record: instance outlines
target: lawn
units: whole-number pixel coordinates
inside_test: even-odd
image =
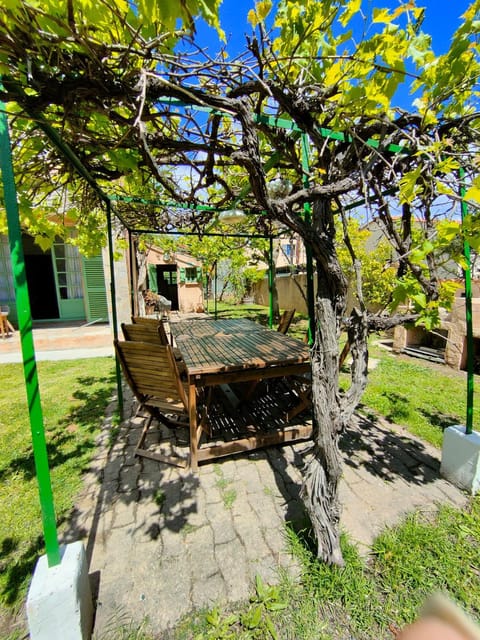
[[[377,362],[376,366],[370,370],[367,389],[363,397],[360,410],[374,419],[376,414],[383,416],[392,422],[406,426],[410,432],[436,446],[441,448],[443,429],[454,424],[465,424],[467,407],[466,402],[467,381],[465,372],[452,370],[447,366],[405,356],[399,356],[376,346],[374,337],[371,355]],[[480,425],[480,404],[479,375],[475,377],[474,408],[474,425]]]
[[[295,640],[391,640],[394,636],[392,632],[417,618],[419,609],[430,594],[442,592],[474,618],[480,619],[480,499],[476,497],[463,512],[444,505],[436,515],[410,514],[401,525],[386,530],[375,541],[369,559],[362,559],[344,535],[341,542],[347,566],[341,569],[329,567],[317,561],[308,532],[295,533],[287,530],[288,543],[301,568],[300,578],[295,580],[285,574],[281,575],[278,586],[257,584],[249,602],[225,610],[218,606],[209,611],[200,611],[188,616],[171,632],[162,636],[162,640],[217,640],[239,638],[246,640],[262,639]],[[123,629],[107,640],[159,640],[159,635],[147,631],[148,623],[144,627]]]
[[[9,382],[0,387],[0,542],[1,546],[0,583],[0,610],[5,614],[19,606],[23,599],[38,555],[43,552],[42,528],[37,485],[34,466],[22,366],[18,364],[1,364],[2,379]],[[115,389],[114,363],[112,358],[94,358],[82,360],[38,363],[39,383],[57,519],[61,527],[67,518],[81,485],[81,476],[95,450],[95,436],[99,433],[106,407]]]

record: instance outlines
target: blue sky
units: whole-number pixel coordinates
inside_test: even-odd
[[[469,0],[417,0],[417,6],[427,8],[422,29],[433,37],[433,47],[436,53],[441,54],[447,49],[453,33],[460,24],[459,18],[470,4]],[[246,18],[249,9],[254,8],[255,0],[223,0],[220,10],[220,18],[222,27],[226,33],[229,43],[235,51],[241,50],[245,41],[244,34],[252,32]],[[212,47],[212,53],[215,46],[215,35],[213,30],[199,23],[198,28],[198,35],[201,42]],[[399,6],[399,0],[364,0],[363,4],[366,11],[368,6],[394,8]]]
[[[453,35],[461,22],[460,17],[470,4],[469,0],[417,0],[417,6],[424,6],[426,10],[422,30],[432,36],[432,47],[436,54],[442,54],[448,49]],[[254,0],[223,0],[220,10],[220,17],[221,25],[226,34],[228,43],[227,48],[231,56],[245,49],[245,34],[251,34],[251,28],[247,20],[247,13],[255,4]],[[214,30],[205,25],[206,24],[199,21],[196,41],[202,46],[208,47],[210,55],[214,55],[220,47]],[[400,4],[399,0],[364,0],[362,4],[365,12],[373,7],[397,8]],[[401,96],[399,101],[404,108],[409,108],[411,99],[406,93]]]

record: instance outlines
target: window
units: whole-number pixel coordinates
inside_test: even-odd
[[[81,257],[76,247],[62,242],[54,242],[53,252],[55,263],[60,298],[64,300],[71,299],[79,299],[83,297],[82,282],[82,270]]]
[[[162,276],[165,282],[169,285],[176,285],[177,283],[177,272],[175,271],[163,271]]]
[[[202,271],[201,267],[187,267],[183,268],[180,268],[180,283],[189,284],[196,284],[202,282]]]
[[[185,279],[186,283],[192,283],[197,282],[197,269],[194,267],[187,267],[185,270]]]

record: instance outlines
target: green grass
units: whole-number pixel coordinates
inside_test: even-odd
[[[406,426],[411,433],[438,447],[441,447],[443,430],[453,424],[465,424],[466,416],[466,379],[465,372],[455,371],[445,366],[439,366],[417,359],[396,356],[382,349],[374,349],[374,357],[379,359],[378,365],[370,371],[368,385],[362,400],[362,410],[367,414],[372,412],[383,416],[392,422]],[[478,391],[478,376],[475,376],[477,390],[474,395],[474,425],[480,425],[480,391]]]
[[[230,486],[233,481],[225,478],[221,468],[217,463],[214,467],[214,471],[217,478],[215,483],[220,492],[222,499],[224,505],[226,509],[231,509],[237,497],[237,493],[234,487]]]
[[[0,543],[1,547],[0,566],[0,611],[15,610],[22,602],[37,556],[44,552],[41,517],[30,430],[22,364],[1,364],[2,379],[7,382],[0,387]],[[65,525],[76,495],[81,487],[82,472],[88,465],[94,450],[94,440],[101,427],[106,408],[115,387],[113,358],[95,358],[75,361],[38,362],[38,370],[40,391],[57,521],[60,526]]]

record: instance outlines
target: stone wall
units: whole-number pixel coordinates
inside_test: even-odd
[[[465,306],[465,298],[457,295],[450,313],[446,314],[438,331],[446,334],[444,361],[454,369],[465,369],[467,362],[467,352]],[[393,350],[398,353],[402,352],[407,346],[419,346],[425,343],[426,330],[422,327],[410,327],[398,326],[394,331]],[[480,297],[474,297],[472,301],[472,316],[475,356],[476,361],[480,359]],[[478,292],[478,285],[474,291]]]

